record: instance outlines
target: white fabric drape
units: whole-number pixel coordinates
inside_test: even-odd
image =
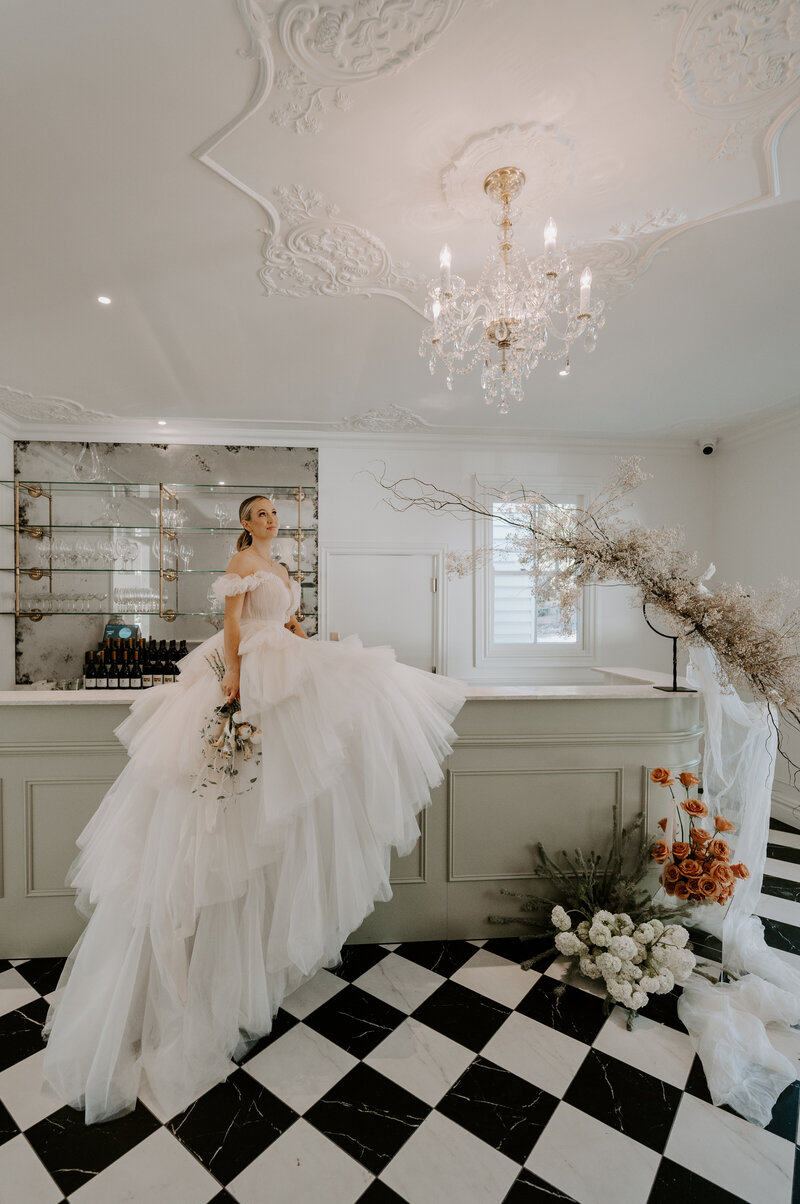
[[[772,785],[777,751],[776,716],[763,701],[744,702],[733,689],[719,686],[716,657],[709,647],[691,648],[688,678],[702,693],[705,715],[705,745],[703,767],[704,798],[711,814],[722,814],[737,826],[731,835],[736,861],[746,864],[751,877],[738,881],[731,904],[724,908],[714,904],[696,907],[692,923],[722,939],[724,969],[743,976],[739,981],[713,984],[695,974],[685,987],[677,1010],[700,1056],[714,1105],[726,1103],[746,1118],[762,1126],[769,1123],[775,1100],[796,1078],[795,1066],[770,1043],[766,1024],[794,1025],[800,1023],[800,971],[764,941],[763,924],[752,914],[760,897],[768,836]]]

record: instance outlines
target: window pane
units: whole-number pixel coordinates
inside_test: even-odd
[[[531,578],[522,565],[517,552],[510,544],[509,536],[516,530],[501,519],[503,512],[513,513],[513,504],[494,502],[493,507],[492,536],[493,560],[490,569],[493,587],[493,639],[496,644],[575,644],[578,638],[577,617],[573,616],[568,633],[562,630],[559,608],[549,604],[537,604],[532,588]]]

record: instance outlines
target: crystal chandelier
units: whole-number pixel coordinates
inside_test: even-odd
[[[491,251],[476,286],[468,288],[464,279],[451,273],[451,254],[445,245],[440,258],[440,277],[429,282],[425,313],[431,324],[422,334],[420,356],[428,355],[432,375],[438,358],[447,368],[447,387],[452,390],[455,374],[464,375],[481,364],[481,382],[487,405],[496,404],[500,413],[508,413],[510,401],[522,401],[524,381],[541,360],[564,361],[559,375],[569,375],[571,346],[581,338],[588,353],[595,349],[599,329],[604,325],[604,302],[591,299],[592,273],[586,266],[577,288],[572,262],[556,250],[556,226],[551,217],[544,230],[544,255],[531,264],[523,250],[512,245],[512,221],[517,215],[511,204],[525,183],[525,174],[519,168],[507,167],[494,170],[484,181],[484,191],[499,204],[497,250]]]

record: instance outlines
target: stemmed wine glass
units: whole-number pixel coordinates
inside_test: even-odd
[[[179,547],[179,554],[184,566],[184,569],[188,569],[190,563],[195,551],[191,545],[187,543],[182,543]]]

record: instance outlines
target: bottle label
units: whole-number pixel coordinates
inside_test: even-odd
[[[118,688],[123,689],[129,688],[130,684],[129,679],[121,676],[118,680]]]
[[[163,674],[158,672],[154,672],[152,676],[152,682],[154,686],[163,684]]]
[[[107,688],[114,689],[118,688],[118,680],[116,677],[112,677],[107,680]]]
[[[138,676],[131,679],[130,684],[130,688],[135,689],[141,689],[143,684],[141,677]]]
[[[107,689],[107,680],[103,677],[97,677],[95,688],[100,689]]]
[[[153,684],[153,678],[151,673],[143,672],[142,677],[142,688],[150,688]]]
[[[96,686],[96,680],[92,677],[84,677],[84,689],[94,689]]]

